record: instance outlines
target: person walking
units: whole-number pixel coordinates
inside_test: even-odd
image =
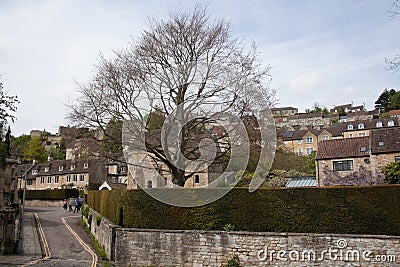
[[[64,199],[63,203],[63,207],[65,213],[66,212],[68,204],[67,199]]]

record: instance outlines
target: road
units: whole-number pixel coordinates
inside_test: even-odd
[[[38,235],[41,241],[43,257],[35,260],[25,261],[17,266],[38,266],[92,267],[97,266],[97,256],[94,251],[92,243],[80,224],[81,217],[81,213],[64,212],[61,207],[27,207],[25,211],[34,213],[37,223]],[[3,261],[2,266],[6,266]],[[16,266],[11,264],[8,266]]]

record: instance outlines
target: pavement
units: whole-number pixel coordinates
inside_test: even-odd
[[[14,255],[0,256],[0,266],[20,266],[25,264],[42,258],[41,246],[40,245],[39,238],[34,217],[33,212],[24,212],[23,221],[22,248],[22,253],[19,255]]]

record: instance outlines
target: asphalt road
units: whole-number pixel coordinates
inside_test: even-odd
[[[97,266],[97,257],[95,254],[91,241],[83,229],[80,223],[81,217],[81,213],[64,212],[64,210],[60,207],[27,207],[26,210],[36,214],[39,222],[38,228],[39,236],[42,236],[42,249],[45,253],[45,258],[37,261],[28,263],[22,266],[72,266],[76,267]]]

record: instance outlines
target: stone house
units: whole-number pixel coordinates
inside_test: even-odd
[[[346,185],[371,185],[384,183],[384,175],[382,172],[382,167],[392,162],[400,160],[400,127],[387,128],[371,129],[368,136],[321,141],[316,156],[316,166],[317,186]]]
[[[330,128],[314,129],[313,128],[307,129],[309,128],[299,130],[278,132],[278,136],[283,142],[284,146],[283,148],[299,155],[299,156],[312,154],[311,153],[318,150],[318,145],[319,141],[324,140],[328,140],[342,138],[342,133],[341,128],[337,127],[328,127]]]
[[[344,138],[348,138],[359,137],[369,136],[371,128],[372,129],[387,128],[391,127],[395,127],[399,126],[399,122],[397,119],[391,118],[379,118],[381,119],[363,120],[359,120],[343,123],[341,125],[343,133]]]
[[[290,107],[279,107],[277,108],[271,108],[271,111],[274,117],[284,117],[297,114],[298,112],[298,108]]]
[[[43,163],[38,163],[28,166],[26,176],[26,190],[38,190],[70,188],[74,188],[83,189],[87,188],[92,184],[100,185],[105,180],[107,175],[105,166],[103,160],[93,159],[80,161],[66,160],[54,160]],[[18,180],[18,188],[20,189],[24,188],[24,183],[25,165],[19,165],[15,173]]]

